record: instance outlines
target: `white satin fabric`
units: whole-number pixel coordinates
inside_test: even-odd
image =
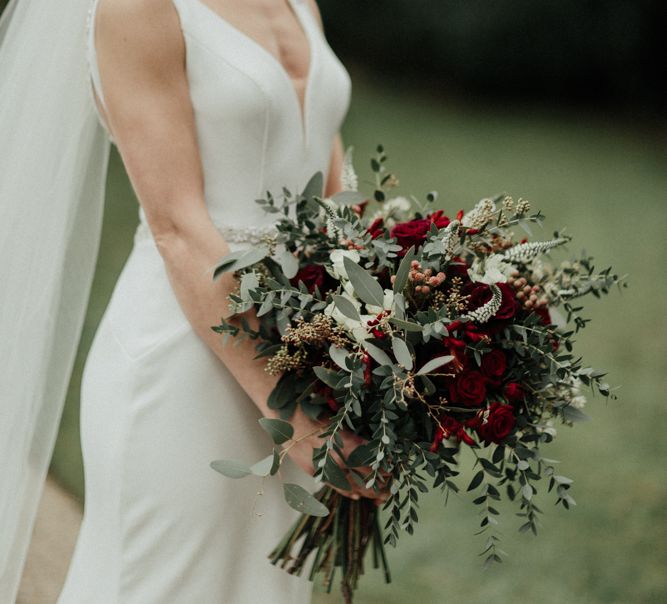
[[[81,432],[86,494],[83,524],[59,604],[257,604],[303,604],[311,600],[312,583],[272,566],[266,556],[298,515],[283,500],[280,482],[274,478],[234,480],[220,476],[208,466],[213,459],[232,458],[254,462],[269,454],[272,444],[257,422],[260,412],[222,363],[193,332],[169,284],[163,263],[151,237],[137,237],[94,339],[84,370],[81,398]],[[350,77],[331,49],[305,1],[288,0],[309,40],[310,64],[303,121],[298,97],[289,77],[277,59],[198,0],[175,0],[187,49],[187,72],[204,170],[206,200],[214,222],[242,229],[274,222],[275,215],[267,214],[253,201],[269,189],[279,195],[283,185],[298,191],[316,170],[327,174],[333,140],[349,108]],[[314,480],[289,461],[281,478],[315,489]],[[88,44],[92,79],[101,100],[103,93],[96,67],[94,44]],[[233,250],[253,244],[239,240],[230,244]]]

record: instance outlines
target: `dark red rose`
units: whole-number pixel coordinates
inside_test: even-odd
[[[547,307],[538,307],[533,309],[533,310],[540,318],[543,324],[548,325],[552,323],[549,310]]]
[[[439,424],[436,429],[430,451],[435,452],[437,448],[444,438],[456,437],[459,442],[462,441],[470,446],[474,445],[475,441],[466,433],[463,424],[451,416],[444,415],[440,417]]]
[[[514,289],[506,283],[497,283],[496,285],[500,288],[502,295],[501,305],[494,317],[496,319],[510,319],[515,315],[519,308],[519,304],[516,298]],[[486,304],[492,297],[492,293],[488,284],[475,284],[470,294],[469,309],[474,310]]]
[[[403,256],[407,250],[413,245],[417,246],[425,240],[430,228],[431,223],[435,224],[438,229],[443,228],[449,225],[450,219],[442,214],[443,210],[438,210],[424,218],[412,220],[394,225],[390,231],[390,236],[396,238],[398,243],[403,249],[397,256]]]
[[[493,402],[490,407],[488,417],[486,422],[481,424],[477,427],[477,431],[487,444],[492,443],[500,444],[506,437],[510,435],[515,426],[516,422],[513,409],[511,405],[502,404],[497,402]]]
[[[450,384],[450,398],[453,403],[469,407],[475,407],[482,404],[486,396],[486,378],[478,371],[465,371],[459,374]]]
[[[482,372],[487,376],[496,378],[500,377],[505,373],[507,365],[505,354],[500,349],[495,349],[482,356],[481,365]]]
[[[371,234],[371,238],[375,239],[383,235],[383,229],[384,221],[382,217],[377,217],[371,224],[367,229],[367,232]]]
[[[522,401],[525,397],[525,392],[522,386],[515,382],[511,382],[506,385],[504,390],[504,394],[507,400],[512,403]]]
[[[309,292],[313,293],[316,285],[321,291],[324,284],[326,271],[323,266],[315,264],[311,264],[300,268],[296,275],[290,280],[291,284],[297,286],[299,281],[303,281]]]

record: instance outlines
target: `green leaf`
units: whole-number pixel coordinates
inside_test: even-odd
[[[322,197],[324,184],[323,175],[322,171],[318,171],[312,176],[303,191],[301,195],[307,199],[314,197]]]
[[[375,460],[375,454],[370,444],[364,443],[355,448],[348,457],[346,461],[348,467],[361,467],[369,465]]]
[[[240,294],[243,299],[249,298],[249,292],[256,289],[259,285],[259,281],[257,275],[253,272],[249,272],[243,274],[241,278],[240,289]]]
[[[274,452],[272,454],[261,460],[250,467],[250,471],[255,475],[264,477],[269,475],[274,466],[275,460]]]
[[[312,368],[316,375],[322,382],[331,387],[335,388],[340,380],[340,377],[336,371],[333,371],[321,366],[316,366]]]
[[[377,280],[371,274],[349,258],[346,255],[343,259],[344,267],[356,294],[364,303],[383,307],[384,294],[383,289]]]
[[[330,198],[335,202],[341,205],[351,205],[363,203],[368,197],[362,193],[354,191],[341,191]]]
[[[439,367],[452,361],[454,357],[450,355],[446,355],[444,356],[436,357],[427,362],[418,372],[417,370],[417,375],[427,374]]]
[[[269,248],[265,245],[259,245],[248,250],[243,250],[239,257],[237,257],[230,265],[225,262],[228,257],[223,258],[222,263],[215,269],[213,278],[216,279],[221,273],[232,269],[235,270],[239,270],[255,264],[266,257],[269,253]],[[232,252],[232,254],[236,254],[238,252]]]
[[[290,483],[283,483],[283,492],[285,500],[292,508],[304,514],[309,515],[323,517],[329,514],[328,508],[320,502],[311,494],[298,484]]]
[[[238,461],[221,459],[213,461],[209,464],[211,468],[227,477],[234,478],[241,478],[253,473],[248,465]]]
[[[481,483],[483,479],[484,475],[484,474],[483,470],[479,470],[475,476],[474,476],[469,485],[467,489],[467,491],[471,491],[477,488]]]
[[[396,293],[400,292],[404,289],[407,282],[411,262],[415,257],[414,251],[416,246],[412,245],[407,251],[400,263],[393,286],[393,291]]]
[[[337,294],[332,296],[334,301],[335,305],[342,314],[351,319],[359,321],[361,320],[360,316],[355,306],[350,300],[343,296]]]
[[[327,456],[323,472],[322,478],[337,488],[344,490],[350,490],[351,486],[343,471],[339,465],[335,462],[331,456]]]
[[[413,360],[409,349],[405,341],[398,337],[392,337],[391,344],[392,342],[392,349],[397,360],[406,370],[411,370],[413,366]]]
[[[214,270],[213,277],[214,280],[218,278],[219,275],[232,269],[232,268],[237,261],[246,251],[244,250],[237,250],[232,252],[231,252],[219,260]]]
[[[294,433],[294,430],[291,424],[284,420],[264,417],[258,420],[261,426],[271,437],[275,444],[281,444],[292,438]]]
[[[285,250],[278,256],[278,261],[280,264],[283,272],[285,276],[290,279],[294,278],[298,272],[299,266],[299,262],[292,252],[287,249],[283,249]]]
[[[350,372],[346,365],[345,361],[348,355],[348,351],[342,348],[335,346],[335,344],[331,344],[329,348],[329,355],[332,360],[342,369],[348,372]]]
[[[417,332],[423,332],[423,326],[417,323],[415,323],[396,318],[397,317],[390,317],[389,322],[393,324],[397,327],[406,331]]]
[[[371,357],[380,365],[386,365],[390,366],[394,364],[393,363],[389,356],[381,349],[373,344],[367,341],[363,341],[363,345]]]

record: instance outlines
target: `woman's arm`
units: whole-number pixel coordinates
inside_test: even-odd
[[[226,298],[236,287],[232,272],[225,273],[215,282],[212,278],[212,269],[218,260],[229,252],[229,247],[210,219],[205,203],[203,173],[185,67],[185,49],[177,13],[170,0],[100,0],[97,11],[96,32],[96,49],[106,108],[106,119],[164,262],[170,283],[184,313],[195,331],[231,372],[265,417],[276,417],[276,412],[268,407],[267,400],[278,379],[264,371],[266,359],[253,359],[256,353],[254,342],[248,339],[223,345],[223,338],[211,330],[212,325],[218,324],[221,316],[230,317]],[[319,439],[311,437],[291,449],[290,456],[305,470],[312,474],[312,448],[321,444]],[[310,433],[320,425],[297,410],[292,419],[297,437]],[[345,437],[346,449],[351,451],[360,440],[350,434]],[[255,311],[244,313],[252,327],[259,326]],[[372,492],[354,488],[362,495],[372,496]]]

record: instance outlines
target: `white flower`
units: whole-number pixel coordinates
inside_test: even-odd
[[[370,217],[370,221],[372,222],[378,218],[382,218],[387,227],[391,227],[396,221],[405,217],[404,215],[411,210],[412,204],[408,199],[402,196],[397,196],[397,197],[389,199],[382,203],[379,209]]]
[[[355,250],[351,250],[335,249],[330,252],[330,259],[335,276],[339,279],[343,278],[348,280],[348,276],[344,266],[344,257],[348,257],[357,264],[360,260],[360,254]]]
[[[506,282],[514,269],[512,265],[504,261],[503,255],[494,254],[483,260],[476,258],[471,267],[467,270],[472,281],[479,282],[491,285],[500,282]],[[482,273],[482,266],[485,268]]]

